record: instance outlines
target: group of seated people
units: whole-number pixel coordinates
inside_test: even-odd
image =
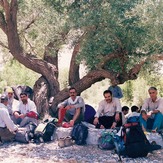
[[[155,132],[163,128],[163,98],[157,97],[157,89],[154,87],[150,87],[148,91],[150,96],[151,97],[147,98],[142,106],[141,112],[137,106],[131,106],[131,113],[128,113],[129,109],[127,106],[121,107],[121,103],[119,99],[113,96],[111,90],[105,90],[103,93],[104,98],[99,104],[99,106],[94,116],[89,119],[89,122],[93,124],[97,128],[102,129],[106,128],[106,129],[118,127],[122,126],[125,122],[124,118],[128,118],[132,116],[136,116],[139,117],[139,121],[144,131],[151,130]],[[20,101],[17,101],[18,104],[16,108],[12,109],[14,100],[13,94],[13,90],[10,88],[6,90],[5,94],[1,96],[0,111],[0,137],[2,142],[10,139],[14,139],[15,135],[27,125],[31,122],[38,124],[37,118],[35,117],[28,116],[28,113],[32,111],[37,114],[36,104],[28,98],[28,94],[23,91],[20,95]],[[69,98],[64,101],[58,105],[58,121],[57,126],[69,127],[73,127],[75,124],[79,123],[84,120],[85,103],[82,97],[77,95],[78,94],[75,88],[71,87],[69,90]],[[63,123],[64,120],[67,123]]]
[[[139,118],[139,122],[142,127],[143,131],[150,130],[153,132],[157,132],[158,130],[163,129],[163,98],[158,97],[158,93],[157,88],[153,87],[150,87],[148,91],[150,97],[145,100],[143,106],[142,104],[141,110],[136,106],[132,106],[131,109],[131,113],[127,113],[129,112],[129,108],[127,106],[121,107],[121,103],[119,99],[115,97],[113,97],[112,92],[111,90],[105,90],[103,93],[104,99],[100,102],[97,110],[95,115],[91,118],[89,122],[93,124],[98,128],[102,129],[106,128],[106,129],[118,127],[122,126],[125,122],[125,118],[126,119],[132,116],[136,116]],[[59,111],[58,116],[59,120],[58,122],[58,126],[62,125],[67,127],[71,127],[75,124],[83,120],[83,114],[85,107],[84,101],[81,96],[77,96],[77,92],[75,88],[71,88],[70,87],[69,92],[70,97],[66,100],[60,104],[58,105]],[[62,124],[63,120],[67,120],[67,123]]]
[[[3,95],[2,93],[0,100],[1,100],[0,107],[0,142],[3,142],[10,141],[14,140],[17,134],[22,131],[28,129],[26,128],[30,121],[31,122],[36,124],[37,125],[38,124],[37,115],[37,111],[35,103],[28,98],[28,94],[26,92],[22,92],[20,95],[20,101],[15,100],[12,88],[8,87],[5,91]],[[30,116],[29,112],[33,112],[35,116]]]

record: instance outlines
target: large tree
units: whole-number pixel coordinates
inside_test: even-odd
[[[151,0],[147,1],[141,0],[126,0],[122,1],[108,0],[71,0],[73,1],[41,0],[29,1],[23,0],[19,1],[15,0],[0,0],[1,9],[0,12],[0,27],[7,37],[7,44],[0,42],[3,47],[7,48],[14,57],[17,60],[28,68],[42,75],[38,80],[34,86],[35,94],[35,101],[39,112],[46,112],[49,108],[55,115],[57,104],[68,97],[68,88],[61,90],[58,80],[58,53],[62,45],[68,42],[72,44],[73,50],[69,72],[69,81],[68,85],[75,87],[79,94],[93,84],[106,78],[118,84],[122,84],[126,81],[136,79],[143,65],[147,63],[151,63],[155,61],[163,59],[162,51],[163,31],[162,25],[163,14],[162,9],[163,5],[162,1]],[[80,78],[79,66],[83,62],[87,67],[87,74]],[[44,53],[40,52],[44,49]]]

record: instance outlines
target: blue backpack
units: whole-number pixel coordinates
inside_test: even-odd
[[[76,141],[74,142],[78,145],[85,145],[86,144],[86,140],[88,136],[88,127],[82,124],[83,123],[79,123],[75,125],[72,130],[71,135],[72,139]]]

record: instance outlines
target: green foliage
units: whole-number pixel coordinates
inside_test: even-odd
[[[143,48],[146,43],[146,35],[149,34],[149,30],[146,26],[142,25],[141,15],[133,14],[135,7],[143,1],[136,0],[114,1],[100,1],[102,0],[86,1],[82,0],[80,1],[75,1],[70,7],[69,11],[71,22],[72,20],[74,24],[74,28],[79,28],[87,32],[87,36],[83,43],[82,49],[80,53],[80,59],[85,59],[89,67],[93,69],[95,68],[95,65],[101,61],[99,55],[103,56],[107,55],[111,53],[115,53],[119,50],[127,51],[129,60],[132,56],[136,57],[135,61],[139,61],[140,54],[144,53],[137,50]],[[107,68],[114,69],[114,67],[116,71],[120,70],[120,66],[116,67],[113,65],[119,64],[119,60],[115,60],[112,64],[112,62],[108,63]],[[125,69],[128,69],[127,65]]]
[[[0,89],[1,87],[2,91],[5,86],[23,85],[27,85],[33,88],[33,86],[35,82],[39,77],[39,74],[37,74],[34,72],[28,69],[21,64],[19,63],[15,60],[10,60],[12,61],[8,61],[3,69],[0,73]]]
[[[55,44],[55,48],[54,51],[60,49],[61,45],[63,44],[65,40],[65,36],[69,28],[65,28],[66,16],[53,9],[52,6],[49,6],[45,5],[45,1],[43,0],[21,0],[19,2],[18,23],[18,27],[20,35],[21,42],[23,47],[24,47],[25,52],[34,54],[40,57],[43,57],[44,48],[51,42]],[[51,55],[52,55],[56,54],[52,52]]]
[[[133,83],[131,81],[127,81],[124,86],[122,90],[123,94],[123,95],[125,98],[125,102],[129,104],[127,105],[131,105],[133,101]]]

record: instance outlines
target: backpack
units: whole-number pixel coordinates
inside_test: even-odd
[[[86,144],[86,140],[88,136],[88,127],[87,127],[81,123],[79,123],[75,125],[72,130],[71,135],[72,139],[76,141],[74,142],[78,145],[85,145]]]
[[[146,157],[150,150],[149,151],[150,144],[145,135],[143,131],[141,126],[136,122],[132,122],[134,123],[128,123],[126,124],[122,127],[120,136],[116,135],[113,139],[114,139],[114,143],[116,148],[116,151],[121,161],[121,155],[127,156],[133,158],[142,157]]]
[[[50,118],[52,119],[48,119],[41,123],[37,126],[34,132],[34,140],[36,143],[40,143],[47,142],[53,140],[53,136],[54,132],[55,131],[57,127],[56,128],[56,124],[58,120],[55,118]]]
[[[15,138],[15,139],[17,142],[24,143],[29,143],[29,141],[28,132],[26,128],[21,128],[20,130],[20,127],[16,133]]]
[[[142,129],[142,127],[138,124],[132,125],[132,122],[130,126],[130,124],[126,124],[126,126],[124,126],[124,130],[123,131],[125,134],[124,140],[125,142],[125,149],[126,155],[133,158],[140,157],[146,157],[149,152],[149,146],[150,144],[145,135]]]
[[[106,132],[108,131],[103,131],[98,139],[98,147],[101,149],[107,150],[111,150],[115,148],[115,146],[113,140],[113,133],[109,132],[110,131]]]

